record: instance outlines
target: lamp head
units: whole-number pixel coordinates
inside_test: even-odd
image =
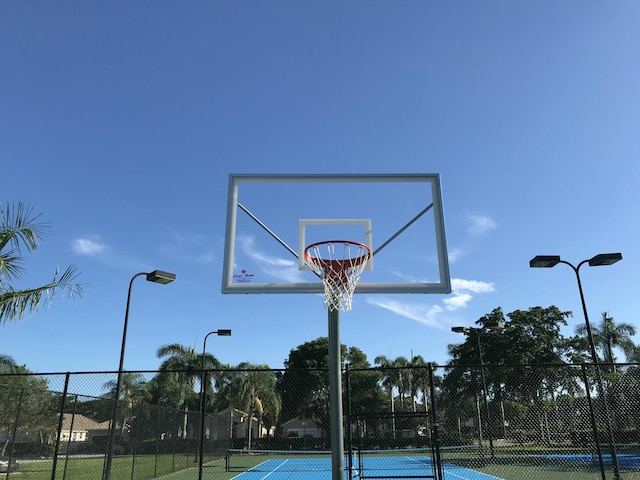
[[[589,266],[602,266],[611,265],[617,262],[622,259],[622,253],[610,253],[608,254],[598,254],[588,260]]]
[[[550,268],[555,266],[561,261],[560,256],[556,255],[539,255],[530,260],[530,268]]]
[[[163,271],[158,270],[154,270],[153,272],[147,274],[146,279],[148,281],[161,284],[167,284],[173,282],[177,276],[175,274]]]
[[[504,327],[504,323],[500,321],[489,321],[485,323],[484,322],[483,328],[487,329],[494,328],[502,328]]]
[[[452,332],[458,333],[462,333],[466,334],[469,332],[469,328],[467,327],[460,326],[456,327],[453,327],[451,328]]]
[[[217,335],[220,336],[231,336],[231,329],[221,329],[217,330]]]

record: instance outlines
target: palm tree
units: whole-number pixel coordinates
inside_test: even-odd
[[[267,415],[269,419],[269,425],[276,423],[281,411],[282,403],[280,396],[276,391],[276,375],[267,365],[256,365],[246,362],[242,362],[233,369],[226,371],[224,385],[220,390],[217,405],[219,409],[230,407],[249,412],[247,435],[248,443],[246,448],[251,448],[251,424],[254,414],[257,415],[258,425],[258,438],[262,435],[263,418]]]
[[[150,395],[146,387],[147,384],[143,375],[139,373],[135,373],[125,372],[122,377],[121,382],[121,386],[122,398],[117,400],[122,400],[124,404],[124,408],[119,408],[122,418],[120,438],[125,439],[128,433],[133,415],[134,405],[149,399]],[[105,396],[107,398],[114,398],[116,389],[116,379],[105,383],[103,387],[109,391]]]
[[[416,355],[411,359],[412,375],[411,393],[414,413],[416,410],[416,402],[415,400],[418,394],[418,390],[422,392],[424,411],[428,411],[429,380],[429,373],[427,363],[422,356]]]
[[[412,371],[410,368],[410,362],[405,356],[398,356],[393,361],[393,365],[396,369],[397,373],[397,381],[396,385],[398,389],[401,409],[401,411],[405,411],[405,394],[409,391],[411,391],[412,377]]]
[[[125,372],[122,376],[121,383],[121,398],[127,405],[134,403],[143,401],[148,399],[148,395],[145,378],[142,374],[138,373]],[[116,380],[105,382],[104,387],[108,392],[105,397],[110,398],[114,398],[116,387]]]
[[[51,281],[43,286],[21,290],[13,289],[10,282],[21,278],[24,271],[23,263],[24,259],[21,255],[21,248],[25,248],[29,252],[35,252],[49,229],[49,224],[37,222],[39,215],[34,215],[31,208],[25,207],[22,203],[18,203],[17,207],[13,208],[9,204],[5,206],[0,204],[0,323],[19,320],[23,318],[27,311],[35,312],[42,303],[47,303],[52,300],[58,291],[70,297],[81,296],[83,291],[83,285],[71,283],[77,276],[77,268],[70,265],[61,275],[56,271]]]
[[[204,363],[205,369],[218,369],[221,363],[212,355],[205,352],[201,355],[192,347],[188,347],[178,344],[169,344],[160,347],[157,351],[157,357],[166,359],[160,365],[160,375],[171,377],[172,382],[163,382],[166,384],[174,384],[178,389],[178,393],[174,407],[183,407],[187,413],[190,405],[198,409],[197,396],[195,390],[196,380],[200,381],[202,374],[202,366]],[[182,433],[183,438],[187,438],[187,415],[185,412],[184,422]]]
[[[614,348],[621,348],[627,359],[633,357],[635,353],[636,347],[631,338],[636,334],[636,330],[633,325],[624,322],[616,323],[613,317],[609,317],[608,312],[601,312],[602,321],[596,326],[591,326],[592,335],[595,346],[601,349],[604,359],[604,363],[611,365],[612,371],[616,373],[615,359]],[[576,333],[580,335],[585,335],[587,331],[586,325],[579,325],[576,329]]]
[[[7,373],[15,373],[17,370],[17,365],[12,357],[8,355],[0,354],[0,374]]]
[[[394,390],[399,382],[399,371],[396,367],[395,361],[383,355],[375,357],[374,363],[380,367],[383,377],[381,382],[382,386],[387,392],[390,398],[392,426],[391,426],[394,439],[396,435],[395,411]]]

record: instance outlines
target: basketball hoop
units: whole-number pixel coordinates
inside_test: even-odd
[[[366,245],[358,242],[346,240],[330,240],[312,244],[306,247],[304,253],[304,259],[310,267],[322,280],[325,292],[324,306],[329,309],[347,311],[351,310],[352,297],[361,274],[371,256],[371,249]]]

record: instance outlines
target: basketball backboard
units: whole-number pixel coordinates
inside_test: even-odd
[[[303,260],[306,245],[327,240],[351,240],[370,246],[372,257],[356,286],[356,294],[447,293],[451,292],[440,181],[438,174],[259,175],[231,174],[229,180],[222,288],[224,294],[243,293],[324,293],[322,282]]]

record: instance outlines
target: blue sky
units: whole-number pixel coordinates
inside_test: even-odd
[[[27,202],[53,227],[39,251],[26,259],[27,274],[16,288],[47,283],[57,266],[76,265],[87,288],[82,300],[59,299],[22,321],[1,326],[0,351],[36,372],[113,370],[117,368],[128,284],[134,273],[159,269],[176,273],[177,281],[164,287],[137,280],[133,290],[125,369],[157,369],[156,348],[169,342],[202,348],[203,335],[219,328],[232,328],[232,338],[210,337],[206,348],[224,363],[254,362],[279,369],[293,347],[327,334],[327,315],[316,295],[221,295],[220,288],[229,174],[348,174],[438,173],[441,177],[453,293],[449,295],[356,296],[353,311],[341,315],[341,341],[364,351],[369,357],[419,354],[429,361],[446,362],[446,344],[464,340],[449,327],[470,324],[499,305],[505,312],[550,304],[574,312],[567,333],[583,321],[575,277],[565,265],[548,270],[530,269],[527,262],[537,254],[557,254],[574,263],[600,252],[623,252],[624,260],[611,267],[581,269],[590,320],[597,322],[602,311],[637,326],[640,229],[637,210],[640,203],[640,3],[632,1],[394,1],[273,1],[3,2],[0,6],[0,155],[3,175],[1,202]]]

